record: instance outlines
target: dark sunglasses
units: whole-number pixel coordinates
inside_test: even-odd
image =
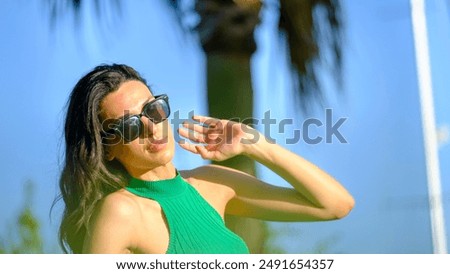
[[[143,115],[153,122],[151,123],[157,124],[162,122],[168,118],[170,114],[170,108],[168,100],[168,96],[165,94],[155,96],[155,99],[149,102],[144,105],[141,113],[139,114],[129,116],[125,116],[119,119],[118,123],[110,127],[105,133],[120,135],[126,142],[130,142],[136,139],[143,131],[143,124],[141,118]]]

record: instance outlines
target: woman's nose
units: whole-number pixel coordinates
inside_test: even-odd
[[[143,131],[142,133],[144,138],[147,137],[152,136],[156,133],[157,129],[157,127],[152,121],[152,120],[147,117],[143,115],[142,117],[141,115],[141,120],[143,124]]]

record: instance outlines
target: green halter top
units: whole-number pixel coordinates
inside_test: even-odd
[[[169,244],[166,254],[238,254],[249,253],[247,246],[241,238],[228,229],[225,225],[223,220],[216,210],[188,183],[182,178],[178,171],[175,178],[155,181],[145,181],[134,178],[131,179],[126,189],[136,195],[157,201],[160,205],[164,213],[168,223],[169,229]]]

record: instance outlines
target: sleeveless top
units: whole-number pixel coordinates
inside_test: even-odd
[[[150,199],[154,200],[160,204],[167,221],[169,229],[169,244],[166,253],[169,254],[237,254],[250,253],[245,243],[241,238],[226,227],[222,218],[216,210],[197,192],[195,188],[185,181],[177,170],[175,178],[155,181],[146,181],[135,178],[131,178],[126,189],[133,194]]]

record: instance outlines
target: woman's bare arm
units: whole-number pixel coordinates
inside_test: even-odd
[[[201,155],[204,159],[223,160],[242,153],[266,166],[288,182],[293,188],[278,187],[264,182],[251,175],[232,169],[219,166],[211,165],[197,169],[198,176],[209,181],[226,185],[233,189],[235,195],[226,208],[226,213],[274,221],[300,221],[329,220],[341,218],[347,215],[354,206],[353,198],[344,187],[328,174],[312,163],[279,145],[270,143],[257,131],[239,123],[200,116],[197,121],[215,125],[209,129],[201,128],[197,125],[189,124],[184,125],[195,132],[190,134],[185,130],[180,130],[180,135],[194,141],[203,142],[204,146],[185,143],[179,145],[190,151]],[[242,140],[254,140],[251,142],[242,142]]]

